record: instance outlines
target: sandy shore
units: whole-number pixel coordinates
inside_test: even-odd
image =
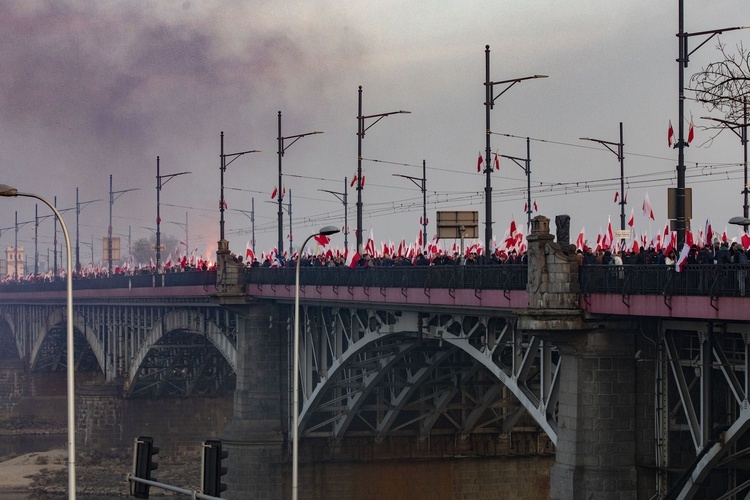
[[[0,492],[38,492],[56,495],[65,494],[68,484],[67,461],[67,450],[60,449],[51,451],[29,453],[0,463]],[[107,498],[128,496],[129,488],[126,476],[132,464],[130,451],[117,456],[92,456],[76,454],[76,490],[79,495],[99,495]],[[156,480],[189,489],[199,489],[200,475],[200,460],[196,457],[165,457],[159,458],[161,462]],[[155,496],[172,496],[171,492],[158,489],[151,492]]]
[[[29,453],[6,461],[0,462],[0,488],[4,491],[30,491],[33,479],[33,476],[54,471],[62,470],[67,468],[67,450],[51,450],[53,451]]]

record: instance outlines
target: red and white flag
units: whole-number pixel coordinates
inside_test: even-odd
[[[620,192],[616,191],[614,196],[614,200],[613,203],[617,203],[619,199],[619,193]]]
[[[643,215],[650,218],[651,220],[655,220],[655,218],[649,198],[648,193],[646,193],[642,208],[643,212]]]
[[[326,235],[321,234],[314,236],[315,241],[321,246],[324,247],[330,243],[330,238]]]
[[[687,142],[689,144],[693,141],[695,133],[694,132],[694,127],[693,118],[692,114],[691,114]]]
[[[710,215],[707,219],[705,227],[705,243],[706,245],[710,245],[712,244],[713,234],[712,225]]]
[[[275,199],[278,194],[278,189],[279,188],[275,187],[274,188],[271,195],[271,199]]]
[[[676,272],[682,272],[684,268],[687,263],[687,259],[691,246],[688,244],[683,244],[683,246],[676,264],[675,268]]]
[[[351,253],[347,253],[346,264],[347,267],[352,268],[356,267],[358,262],[361,258],[360,253],[355,251]]]
[[[634,209],[631,209],[631,212],[630,217],[627,223],[627,225],[631,227],[631,229],[634,225]]]
[[[350,183],[350,187],[352,187],[356,184],[357,180],[357,175],[355,174],[352,179]]]
[[[500,166],[499,159],[499,155],[496,151],[494,154],[494,169],[495,171],[499,171]]]
[[[576,243],[576,248],[579,250],[583,251],[584,249],[585,244],[584,235],[585,231],[585,227],[583,228],[582,228],[577,238]]]
[[[246,249],[245,262],[250,262],[250,263],[254,260],[255,256],[250,243],[249,241],[246,245]]]
[[[535,200],[533,204],[534,212],[538,212],[538,209],[536,201]]]
[[[480,151],[477,162],[477,172],[481,172],[481,167],[484,160]]]
[[[226,199],[223,200],[223,203],[221,199],[219,201],[219,205],[220,209],[228,210]],[[161,222],[161,220],[159,217],[159,222]]]
[[[674,144],[675,135],[671,120],[669,120],[668,137],[668,145],[671,149],[672,148]]]

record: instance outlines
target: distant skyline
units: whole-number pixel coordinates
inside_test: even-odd
[[[344,226],[343,203],[324,190],[343,191],[347,178],[350,249],[354,244],[356,191],[348,186],[357,168],[357,87],[362,84],[364,115],[409,109],[410,114],[389,116],[372,126],[363,140],[364,192],[364,233],[385,241],[414,241],[421,226],[422,196],[415,184],[394,174],[421,177],[422,159],[427,164],[428,238],[434,236],[436,210],[478,210],[481,237],[484,232],[484,175],[476,172],[477,155],[484,152],[484,112],[485,44],[491,49],[491,78],[495,81],[545,73],[549,78],[521,82],[498,98],[491,113],[492,149],[503,155],[526,157],[525,137],[531,137],[532,200],[544,216],[570,215],[573,236],[584,226],[589,240],[610,220],[618,228],[620,208],[612,199],[619,188],[619,165],[613,153],[581,136],[616,142],[623,121],[628,218],[634,208],[636,233],[661,231],[666,221],[666,189],[675,186],[677,152],[667,147],[667,123],[677,124],[677,2],[571,0],[562,7],[535,0],[443,2],[353,1],[226,2],[44,1],[0,0],[0,182],[54,199],[60,208],[74,208],[76,186],[81,201],[102,200],[84,207],[80,219],[81,241],[94,243],[97,257],[108,226],[110,173],[115,191],[137,189],[119,196],[113,206],[113,234],[136,239],[150,237],[156,225],[156,156],[160,156],[162,175],[191,171],[170,181],[161,191],[161,234],[184,240],[187,213],[190,245],[204,254],[215,252],[219,233],[219,135],[224,131],[226,153],[258,148],[263,152],[240,157],[226,169],[226,233],[232,251],[242,255],[250,237],[251,198],[255,199],[256,249],[259,254],[277,245],[277,206],[270,197],[278,183],[277,114],[281,110],[283,136],[321,130],[324,134],[305,137],[288,147],[283,159],[284,186],[291,199],[295,246],[322,225]],[[693,229],[699,229],[710,216],[715,230],[723,231],[730,216],[742,215],[742,148],[737,137],[727,131],[708,144],[709,133],[700,129],[708,113],[698,102],[686,101],[687,119],[694,118],[697,138],[686,152],[687,186],[693,189]],[[521,167],[501,158],[500,171],[493,174],[493,233],[501,240],[512,219],[523,227],[526,180]],[[685,30],[691,32],[750,24],[746,0],[717,0],[711,3],[685,0]],[[1,199],[0,204],[0,247],[13,246],[15,210],[21,222],[34,220],[34,206],[31,200]],[[686,78],[720,57],[715,38],[692,54]],[[750,29],[723,34],[719,39],[731,49],[750,38]],[[49,218],[39,225],[40,253],[52,244],[52,225]],[[33,249],[33,222],[19,229],[19,244]],[[641,206],[648,191],[657,220],[644,218]],[[75,239],[75,212],[63,214]],[[332,244],[343,249],[343,235],[334,235]],[[289,214],[284,214],[284,234],[288,235]],[[691,50],[703,40],[691,39]]]

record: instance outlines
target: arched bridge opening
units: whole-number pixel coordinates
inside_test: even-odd
[[[513,317],[442,314],[308,306],[304,307],[300,333],[300,436],[341,439],[347,436],[367,436],[379,440],[392,436],[414,436],[420,439],[438,435],[506,434],[519,429],[547,433],[550,447],[556,440],[556,375],[560,360],[557,350],[516,329]]]

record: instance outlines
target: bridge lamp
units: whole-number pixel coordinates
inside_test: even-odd
[[[340,232],[339,228],[332,226],[325,226],[315,233],[307,237],[299,249],[296,265],[295,284],[294,322],[293,374],[293,455],[292,499],[297,500],[298,496],[298,463],[299,441],[298,429],[299,409],[299,303],[300,281],[300,260],[306,245],[312,238],[320,235],[327,236]]]
[[[75,479],[75,424],[74,411],[75,407],[74,388],[74,347],[73,324],[72,289],[72,275],[73,271],[71,245],[69,234],[65,223],[60,213],[53,204],[44,198],[35,194],[18,192],[17,189],[0,183],[0,196],[7,197],[27,197],[36,199],[47,205],[54,213],[61,226],[65,238],[67,261],[67,271],[66,275],[67,289],[66,295],[67,301],[66,313],[67,317],[67,401],[68,435],[68,498],[74,500],[76,496]]]

